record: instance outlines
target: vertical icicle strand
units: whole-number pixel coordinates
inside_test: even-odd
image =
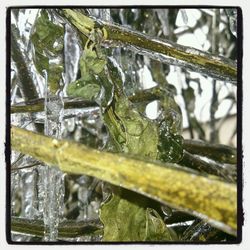
[[[43,197],[42,207],[43,213],[43,218],[45,227],[44,236],[44,241],[56,241],[58,233],[58,227],[60,219],[63,215],[64,186],[64,174],[55,166],[51,167],[47,166],[42,166],[42,172],[40,177],[44,191],[41,193]],[[44,131],[45,135],[56,138],[60,139],[62,134],[63,108],[64,108],[63,97],[63,93],[60,89],[56,94],[51,93],[49,88],[48,81],[47,72],[44,71],[45,79],[45,118]]]

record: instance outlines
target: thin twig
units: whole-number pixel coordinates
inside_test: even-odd
[[[11,113],[15,113],[36,112],[40,112],[44,111],[44,98],[37,98],[24,103],[25,102],[15,104],[11,106]],[[84,100],[80,98],[64,98],[64,109],[73,109],[89,107],[96,107],[98,106],[96,102],[91,100]]]
[[[79,222],[73,221],[68,220],[60,223],[58,227],[58,238],[73,238],[81,236],[98,235],[102,234],[102,226],[96,221],[77,221]],[[11,231],[14,232],[27,234],[42,237],[44,236],[44,222],[41,220],[35,220],[23,218],[13,217],[11,219]]]
[[[21,102],[11,106],[11,113],[24,113],[29,112],[31,113],[36,112],[40,112],[44,111],[44,98],[38,98],[25,102]],[[159,88],[155,87],[150,89],[141,91],[137,91],[134,95],[128,97],[128,99],[132,102],[136,103],[145,102],[147,103],[152,101],[157,100],[162,98],[165,92]],[[63,98],[64,105],[64,109],[74,109],[83,108],[98,107],[98,105],[95,101],[83,99],[81,98],[74,98],[67,97]]]
[[[178,163],[181,165],[186,166],[195,170],[198,170],[199,172],[217,176],[228,182],[236,182],[237,178],[237,172],[236,167],[235,165],[227,164],[222,164],[209,160],[209,162],[206,161],[200,158],[199,156],[191,154],[188,152],[184,150],[183,157],[181,161]]]
[[[235,148],[220,144],[214,144],[208,143],[204,141],[190,140],[184,140],[184,144],[183,145],[185,150],[186,150],[192,154],[195,154],[207,157],[220,162],[222,163],[235,164],[237,163],[237,151]]]
[[[22,91],[23,96],[26,101],[36,98],[38,98],[38,94],[29,71],[27,67],[27,60],[28,60],[21,51],[20,49],[20,45],[18,43],[16,35],[14,31],[14,27],[11,30],[11,53],[12,59],[15,63],[17,68],[18,74],[18,76],[20,80],[19,84]]]
[[[40,162],[34,162],[36,163],[32,163],[32,164],[21,167],[17,167],[13,168],[12,166],[11,171],[18,171],[22,169],[26,169],[31,168],[35,166],[37,166],[41,164]]]

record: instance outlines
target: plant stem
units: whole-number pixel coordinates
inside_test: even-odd
[[[112,46],[112,41],[115,46],[122,44],[129,45],[136,49],[138,53],[147,53],[147,55],[155,59],[163,61],[168,58],[172,58],[172,64],[190,69],[194,71],[198,71],[214,78],[231,82],[231,83],[236,84],[237,76],[237,69],[234,62],[229,59],[217,56],[189,47],[179,45],[166,40],[161,40],[149,37],[142,33],[136,32],[127,28],[109,23],[98,21],[88,17],[76,10],[68,9],[57,10],[59,14],[67,19],[79,32],[88,37],[93,29],[97,28],[102,29],[104,34],[103,43],[106,43]]]
[[[195,217],[181,211],[173,211],[170,217],[165,219],[164,218],[164,222],[168,225],[174,224],[176,223],[185,222],[190,220],[194,220],[195,218]]]
[[[237,162],[237,150],[234,148],[225,145],[219,144],[213,144],[202,141],[190,140],[184,140],[184,144],[183,145],[185,150],[186,150],[192,154],[195,154],[207,157],[219,162],[223,163],[236,164]]]
[[[218,143],[219,141],[218,129],[216,129],[216,123],[215,114],[218,109],[219,105],[218,100],[218,95],[216,87],[217,85],[215,78],[212,81],[212,95],[210,109],[210,126],[211,130],[210,135],[210,142],[213,143]],[[218,30],[219,32],[220,16],[220,11],[219,9],[215,9],[214,11],[214,15],[212,23],[212,52],[214,53],[218,53],[219,45],[219,35]]]
[[[24,103],[20,103],[11,106],[11,113],[16,113],[35,112],[40,112],[44,111],[44,98],[38,98]],[[64,104],[64,109],[73,109],[89,107],[96,107],[98,106],[95,101],[87,100],[73,98],[63,98]]]
[[[82,221],[77,222],[68,220],[60,223],[58,227],[58,238],[73,238],[81,236],[92,235],[96,235],[101,234],[102,231],[100,223],[99,225],[96,221],[86,221],[82,222]],[[44,224],[42,220],[33,220],[24,218],[12,217],[11,220],[11,231],[21,233],[28,234],[40,237],[44,237]]]
[[[182,209],[186,212],[204,219],[216,227],[230,234],[236,235],[237,221],[237,194],[236,185],[227,183],[213,179],[214,178],[200,176],[186,170],[183,170],[175,164],[163,164],[156,162],[146,161],[133,157],[124,155],[98,151],[77,143],[64,140],[58,140],[16,127],[12,125],[11,134],[11,144],[13,149],[29,155],[48,164],[60,166],[61,171],[78,174],[86,174],[142,194],[178,209]]]
[[[44,111],[44,98],[39,98],[24,102],[18,103],[16,104],[11,106],[11,113],[15,113],[36,112],[40,112]],[[134,95],[128,97],[128,99],[132,102],[136,103],[143,102],[147,102],[147,103],[163,97],[163,91],[158,88],[159,87],[154,87],[154,88],[146,90],[136,92]],[[67,97],[63,99],[64,103],[64,109],[73,109],[91,107],[98,107],[98,105],[95,101],[82,99],[80,98],[73,98]]]
[[[28,101],[29,100],[36,98],[38,98],[38,94],[35,87],[31,76],[29,70],[28,70],[26,61],[27,61],[20,49],[20,45],[19,45],[15,34],[14,33],[13,29],[11,29],[11,55],[13,60],[16,64],[16,65],[18,72],[18,76],[20,80],[20,88],[21,88],[24,99]]]
[[[178,163],[181,165],[186,166],[192,169],[197,170],[200,172],[217,176],[223,179],[228,182],[236,182],[237,178],[237,173],[236,168],[234,165],[228,164],[218,164],[220,163],[210,161],[208,162],[200,158],[199,156],[190,154],[190,153],[184,150],[183,157],[181,161]]]

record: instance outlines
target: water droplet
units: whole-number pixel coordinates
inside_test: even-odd
[[[168,218],[172,216],[172,209],[170,207],[166,206],[161,206],[161,209],[164,215]]]
[[[65,121],[65,125],[66,129],[70,132],[73,132],[75,129],[75,124],[76,126],[75,122],[75,118],[73,117],[71,118],[70,118]]]

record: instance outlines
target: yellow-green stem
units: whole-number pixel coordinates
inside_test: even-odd
[[[237,227],[237,194],[236,185],[222,182],[216,179],[197,175],[191,172],[185,171],[176,165],[172,164],[163,164],[156,162],[143,161],[129,156],[98,151],[77,143],[64,140],[58,140],[16,127],[12,125],[11,132],[11,141],[12,149],[34,157],[48,164],[58,165],[62,171],[72,173],[90,175],[118,186],[123,187],[142,194],[174,207],[196,215],[206,220],[213,225],[228,233],[235,235]]]

